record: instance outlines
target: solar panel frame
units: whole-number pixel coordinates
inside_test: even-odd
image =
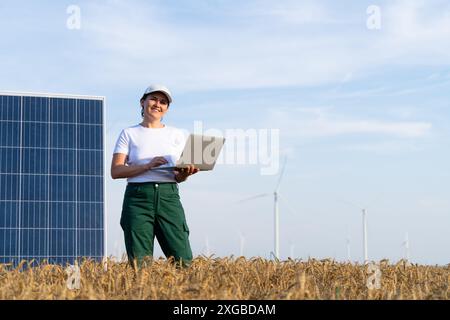
[[[16,92],[7,92],[1,91],[0,99],[6,98],[6,108],[2,101],[0,112],[0,147],[4,152],[0,156],[0,188],[0,215],[4,209],[0,225],[4,237],[0,241],[0,263],[10,263],[16,264],[22,259],[46,259],[51,263],[73,263],[75,259],[85,257],[100,259],[106,258],[107,236],[105,170],[105,112],[106,98],[102,96],[46,93]],[[72,151],[75,162],[75,168],[64,165],[52,167],[55,158],[67,156]],[[83,180],[92,188],[100,188],[81,201],[78,194],[79,184]],[[69,114],[57,108],[67,108],[65,104],[52,108],[52,102],[57,104],[63,102],[74,102],[75,122],[71,123]],[[72,124],[75,129],[75,141],[74,148],[65,148],[70,141],[71,130],[66,129]],[[72,221],[66,221],[57,215],[66,210],[73,210]],[[100,221],[92,221],[87,213],[97,212],[101,210]],[[76,157],[86,155],[79,171]],[[83,141],[78,141],[78,129],[83,135]],[[5,187],[6,183],[13,186],[12,191]],[[44,186],[43,190],[37,190],[35,185]],[[20,126],[18,138],[13,135],[17,133],[17,126]],[[71,183],[73,187],[60,192]],[[97,133],[96,139],[90,139],[93,133]],[[92,163],[96,164],[97,168],[88,168]],[[76,220],[82,216],[86,220],[82,222]],[[16,106],[10,107],[8,99]],[[82,204],[86,204],[86,209],[81,210]],[[84,150],[81,146],[94,148]],[[19,195],[13,200],[14,192]],[[14,150],[11,156],[7,151]],[[60,211],[51,211],[60,207]],[[89,241],[89,250],[85,247]],[[70,189],[76,194],[71,195]],[[56,141],[57,148],[52,143]],[[64,170],[70,170],[66,175]],[[45,218],[43,212],[48,213]]]

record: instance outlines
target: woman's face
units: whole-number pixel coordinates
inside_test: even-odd
[[[160,92],[155,92],[148,94],[145,100],[140,102],[143,108],[144,114],[144,119],[160,120],[165,115],[168,110],[169,104],[168,99],[166,95]]]

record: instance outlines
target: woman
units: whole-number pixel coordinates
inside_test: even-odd
[[[193,258],[188,237],[189,231],[178,191],[178,183],[185,181],[189,176],[198,172],[197,168],[190,166],[182,170],[150,170],[154,168],[166,164],[173,165],[180,156],[186,140],[181,130],[162,124],[161,120],[166,114],[172,101],[172,95],[166,87],[159,85],[151,85],[145,91],[140,100],[142,121],[140,124],[124,129],[119,136],[114,151],[111,168],[111,175],[113,179],[126,178],[128,182],[125,193],[120,224],[124,232],[125,243],[129,262],[135,266],[140,267],[145,258],[153,257],[154,237],[156,237],[166,257],[172,257],[183,266],[188,266]]]

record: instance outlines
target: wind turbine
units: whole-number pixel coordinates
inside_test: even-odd
[[[367,234],[367,213],[365,208],[360,209],[362,210],[363,228],[363,245],[364,259],[364,263],[368,263],[368,253]]]
[[[210,249],[208,236],[206,234],[205,239],[205,243],[206,257],[209,257],[210,255]]]
[[[350,245],[350,239],[349,230],[347,230],[346,247],[347,245],[347,261],[350,262],[351,262],[351,258]]]
[[[114,243],[114,260],[120,262],[122,261],[124,257],[123,256],[123,251],[122,251],[118,240],[115,240]]]
[[[405,241],[401,244],[404,246],[405,252],[405,259],[408,263],[410,259],[409,250],[409,239],[407,231],[405,235]]]
[[[287,158],[285,157],[281,171],[275,188],[273,193],[274,201],[274,250],[272,253],[276,259],[280,259],[279,250],[279,207],[278,203],[280,194],[278,190],[284,173]],[[265,197],[271,195],[268,193],[267,193],[257,195],[238,201],[238,203],[244,202],[258,198]]]
[[[295,246],[292,242],[291,240],[290,243],[290,255],[289,255],[291,259],[295,260],[294,255]]]
[[[362,212],[362,219],[363,239],[363,248],[364,264],[368,263],[368,252],[367,233],[367,209],[364,207],[360,206],[348,201],[341,200],[341,202],[352,205],[353,206],[359,208]],[[348,247],[349,245],[349,239],[348,241]]]
[[[245,241],[245,237],[240,231],[239,235],[240,243],[240,255],[241,257],[244,256],[244,249]]]

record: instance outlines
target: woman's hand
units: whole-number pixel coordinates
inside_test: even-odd
[[[149,170],[156,167],[163,165],[168,163],[168,162],[165,158],[161,156],[156,156],[158,157],[154,157],[147,165],[147,170]]]
[[[197,167],[196,169],[194,165],[187,165],[187,167],[180,169],[175,169],[175,180],[178,182],[182,182],[186,180],[189,176],[198,172],[199,170]]]

